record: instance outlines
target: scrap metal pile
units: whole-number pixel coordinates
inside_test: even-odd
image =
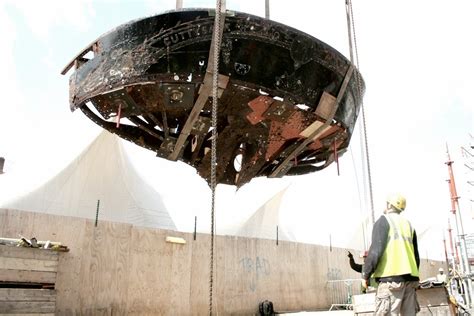
[[[325,168],[346,150],[356,121],[364,90],[364,84],[360,75],[346,58],[334,49],[315,38],[292,28],[267,19],[243,13],[227,11],[222,32],[219,61],[219,95],[217,129],[217,183],[241,186],[257,176],[277,177],[310,173]],[[111,132],[138,145],[153,151],[160,157],[174,161],[180,160],[194,167],[203,178],[210,182],[212,78],[208,65],[215,11],[202,9],[186,9],[152,16],[122,25],[99,38],[74,58],[62,73],[66,74],[73,66],[75,70],[70,79],[70,110],[80,109],[94,122]]]

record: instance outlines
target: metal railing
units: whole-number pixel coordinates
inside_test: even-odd
[[[347,309],[353,310],[352,299],[353,295],[357,295],[362,293],[361,289],[362,279],[345,279],[341,280],[329,280],[326,285],[329,301],[331,305],[330,310]]]

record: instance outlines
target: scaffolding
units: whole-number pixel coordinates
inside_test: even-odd
[[[455,217],[457,237],[457,241],[454,246],[456,251],[457,256],[452,258],[451,265],[451,275],[452,279],[455,279],[459,282],[452,282],[452,285],[457,285],[449,287],[452,294],[460,294],[464,303],[468,308],[472,308],[472,295],[473,293],[472,288],[471,271],[468,257],[466,241],[466,236],[464,232],[463,222],[459,202],[459,198],[456,187],[452,165],[454,163],[451,159],[448,148],[447,149],[447,162],[449,177],[448,181],[449,185],[451,201],[451,214]],[[449,230],[451,236],[451,227]]]

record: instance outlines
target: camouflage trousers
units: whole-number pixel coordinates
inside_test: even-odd
[[[419,285],[419,281],[408,281],[404,282],[380,282],[377,289],[375,302],[376,306],[375,311],[375,315],[398,315],[409,316],[414,315],[421,310],[420,309],[416,295],[416,289]]]

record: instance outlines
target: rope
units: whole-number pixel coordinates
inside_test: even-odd
[[[217,156],[216,152],[217,142],[217,120],[218,98],[218,91],[219,59],[221,42],[220,33],[222,0],[217,0],[216,5],[213,36],[214,36],[214,44],[212,48],[214,53],[213,57],[212,86],[212,116],[211,123],[212,127],[211,158],[211,217],[211,234],[210,257],[210,268],[209,291],[209,315],[212,315],[213,299],[214,266],[214,248],[215,226],[215,191],[217,183],[216,178],[216,172]]]
[[[360,72],[358,71],[356,74],[356,79],[358,87],[359,99],[361,100],[362,122],[362,131],[364,138],[364,144],[366,160],[367,167],[367,171],[369,190],[369,195],[371,214],[372,224],[376,223],[375,222],[375,215],[373,197],[372,178],[371,173],[370,160],[368,146],[368,136],[365,109],[362,98],[362,88],[360,76]],[[352,5],[352,0],[346,0],[346,9],[348,26],[350,51],[351,61],[354,65],[353,47],[352,42],[352,37],[354,38],[354,42],[356,65],[357,69],[359,70],[359,63],[358,52],[357,39],[355,29],[355,24]]]

